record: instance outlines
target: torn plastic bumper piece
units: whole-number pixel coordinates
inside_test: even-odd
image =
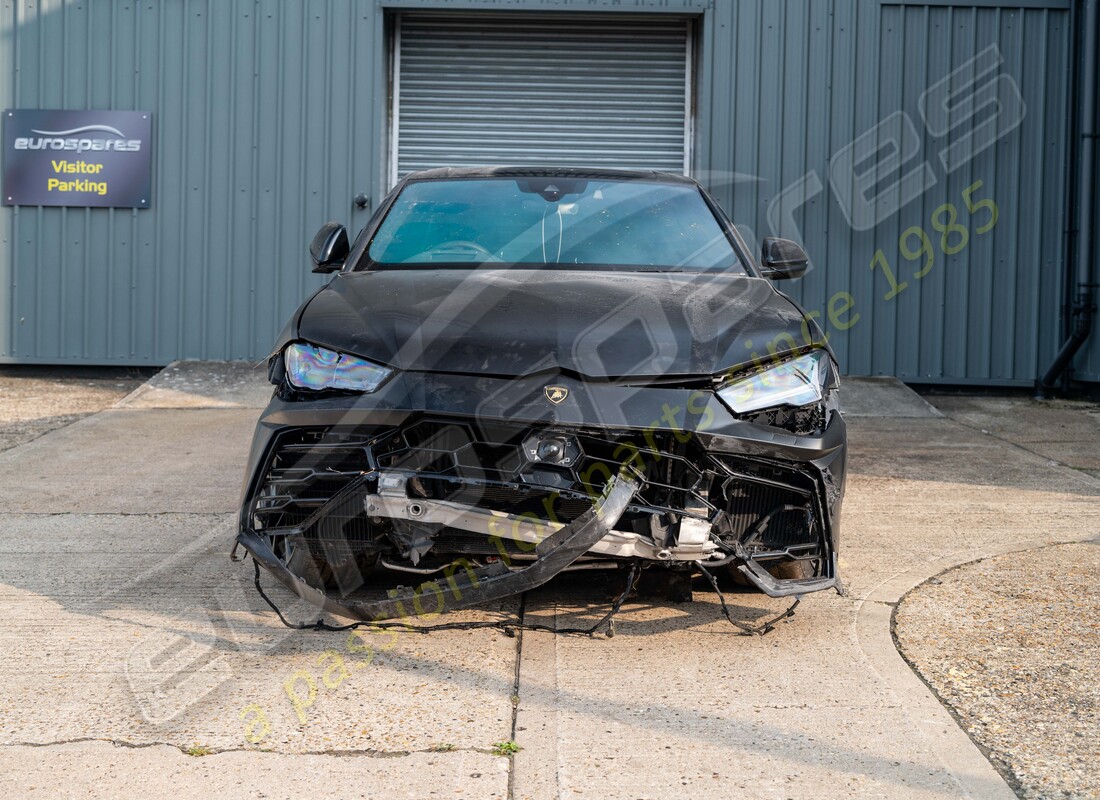
[[[799,596],[809,593],[833,588],[839,594],[844,595],[843,586],[839,578],[834,555],[831,561],[831,575],[804,579],[777,579],[750,557],[743,547],[739,543],[734,546],[734,551],[743,562],[737,566],[738,571],[755,587],[769,596],[775,598]]]
[[[546,583],[602,539],[621,517],[641,484],[633,476],[623,472],[608,482],[602,496],[591,508],[571,523],[541,541],[535,548],[537,558],[523,569],[512,572],[504,561],[498,561],[477,569],[468,566],[447,575],[443,582],[429,581],[413,589],[391,590],[387,598],[368,602],[332,598],[291,572],[275,554],[266,538],[251,530],[242,530],[236,539],[258,562],[288,588],[306,601],[332,614],[354,620],[376,622],[467,608],[525,592]]]

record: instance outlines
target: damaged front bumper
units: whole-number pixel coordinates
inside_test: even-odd
[[[561,528],[538,542],[534,549],[537,558],[527,566],[512,572],[504,560],[497,560],[475,570],[467,563],[458,565],[463,569],[449,571],[442,584],[437,581],[427,582],[413,589],[391,591],[386,598],[367,602],[332,598],[290,571],[264,538],[251,531],[242,531],[237,539],[253,557],[287,587],[307,602],[339,616],[364,621],[403,619],[471,607],[534,589],[550,580],[601,539],[622,515],[638,487],[637,481],[625,473],[611,479],[605,493],[592,508],[569,525]]]
[[[735,417],[709,393],[659,388],[633,389],[558,379],[570,398],[563,404],[508,399],[542,397],[544,382],[422,375],[414,388],[397,379],[376,396],[274,399],[258,425],[242,507],[239,542],[282,583],[312,604],[352,619],[383,620],[415,614],[426,600],[422,587],[447,589],[447,610],[466,607],[531,589],[563,570],[617,565],[632,560],[673,570],[725,565],[768,596],[788,596],[840,587],[836,557],[846,457],[844,421],[834,409],[821,417],[821,429],[806,434]],[[365,603],[353,598],[365,571],[380,559],[385,567],[436,578],[415,591]],[[348,570],[302,576],[292,551],[330,565],[349,566],[356,580],[339,580]]]

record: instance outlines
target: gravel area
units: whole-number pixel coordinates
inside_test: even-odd
[[[158,370],[98,367],[0,366],[0,452],[17,446],[111,406],[138,387]]]
[[[955,568],[913,590],[900,602],[895,615],[895,635],[901,652],[958,718],[962,726],[988,753],[1022,798],[1100,798],[1100,592],[1096,591],[1100,565],[1100,540],[992,558]]]

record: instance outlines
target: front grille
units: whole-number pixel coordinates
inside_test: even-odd
[[[321,429],[299,429],[279,436],[275,441],[263,481],[254,499],[252,514],[252,525],[257,531],[299,528],[323,505],[369,470],[368,448],[371,438],[369,430],[352,433]],[[311,525],[307,532],[309,540],[326,543],[324,548],[330,550],[346,547],[352,551],[361,550],[372,540],[372,527],[363,510],[361,498],[352,495],[331,508]]]
[[[801,471],[773,463],[754,464],[746,459],[723,455],[718,458],[725,468],[739,479],[726,491],[726,514],[721,534],[724,539],[743,542],[752,554],[779,553],[793,549],[802,554],[812,554],[820,547],[822,532],[815,502],[816,483]]]
[[[699,461],[706,458],[698,442],[677,443],[673,434],[629,431],[592,433],[584,430],[559,431],[498,424],[482,427],[471,424],[435,421],[427,419],[380,439],[374,450],[379,468],[418,472],[427,497],[465,502],[472,494],[479,506],[498,502],[511,513],[547,514],[546,502],[552,502],[559,521],[569,522],[589,507],[626,460],[646,478],[636,498],[636,505],[654,512],[699,509],[704,517],[718,508],[708,499],[708,482]],[[560,435],[578,444],[578,457],[566,466],[533,461],[524,450],[524,441],[542,434]]]
[[[477,480],[512,478],[525,462],[517,438],[523,431],[516,429],[499,429],[479,433],[470,425],[422,420],[379,440],[375,447],[377,462],[381,468],[420,472]]]
[[[708,454],[696,437],[680,441],[672,432],[539,428],[502,423],[481,425],[471,422],[421,418],[402,428],[300,429],[277,436],[252,507],[252,524],[257,531],[305,527],[305,539],[331,551],[345,541],[351,551],[373,548],[393,527],[388,519],[369,520],[363,509],[364,494],[378,491],[376,470],[404,472],[408,495],[569,523],[587,511],[625,461],[641,478],[641,487],[617,528],[649,534],[652,521],[667,527],[686,515],[707,520],[724,540],[744,541],[752,553],[794,552],[789,548],[815,548],[824,536],[815,503],[816,481],[792,466],[740,456]],[[495,543],[478,534],[446,529],[431,531],[434,551],[482,555],[499,554]],[[566,440],[570,464],[533,461],[531,442],[548,435]],[[318,515],[317,511],[344,489],[347,496]]]
[[[765,516],[771,514],[766,525],[754,541],[769,549],[781,549],[792,545],[803,544],[813,539],[813,531],[807,527],[808,512],[810,508],[808,498],[793,492],[768,486],[741,486],[730,493],[728,509],[731,535],[739,540],[752,531]]]

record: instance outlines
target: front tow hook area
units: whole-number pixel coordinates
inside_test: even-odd
[[[353,620],[371,622],[399,619],[472,607],[524,592],[542,585],[566,568],[604,537],[618,521],[640,487],[639,480],[624,470],[609,482],[599,500],[587,511],[571,523],[541,541],[535,548],[537,558],[527,567],[513,572],[503,560],[475,569],[459,560],[456,570],[448,570],[442,583],[432,580],[411,589],[389,591],[387,598],[368,602],[332,598],[291,572],[275,554],[266,538],[251,530],[242,530],[236,539],[256,561],[302,599],[332,614]]]

